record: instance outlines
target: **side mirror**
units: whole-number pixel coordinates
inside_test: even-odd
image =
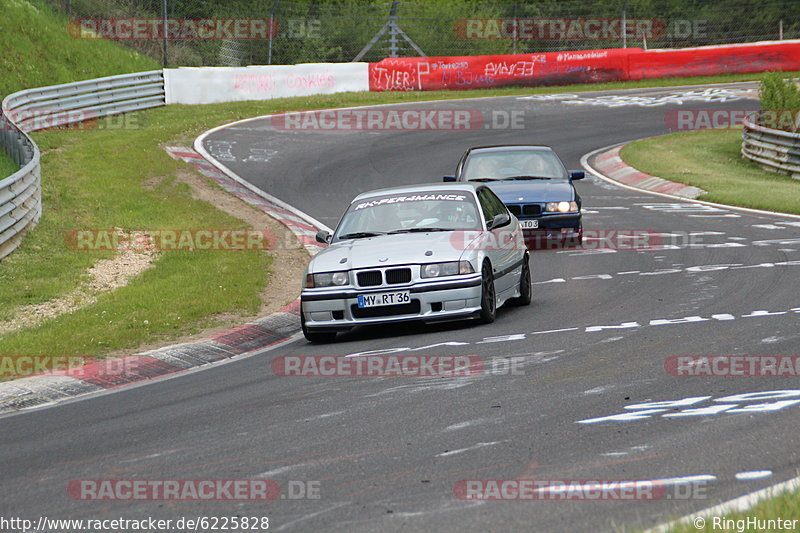
[[[509,224],[511,220],[509,213],[502,213],[496,215],[490,223],[487,229],[494,229],[505,226]]]
[[[444,176],[443,179],[444,182],[455,182],[456,180],[455,176]]]
[[[331,236],[328,231],[323,230],[319,230],[316,234],[316,241],[323,244],[327,244],[330,242]]]
[[[570,179],[573,180],[580,180],[585,178],[585,172],[583,171],[571,171],[570,174]]]

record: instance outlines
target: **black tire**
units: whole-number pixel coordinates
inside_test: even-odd
[[[519,288],[520,292],[520,296],[509,300],[509,304],[515,306],[526,306],[531,304],[532,298],[532,288],[529,261],[529,255],[525,254],[523,261],[523,267],[521,275]]]
[[[301,328],[305,337],[309,342],[316,343],[328,343],[333,341],[336,336],[336,331],[317,331],[309,330],[306,326],[303,310],[301,305],[300,311],[301,321]]]
[[[583,228],[581,223],[576,230],[577,235],[575,239],[576,243],[576,247],[577,245],[578,247],[582,245],[583,235]]]
[[[496,295],[493,274],[491,264],[487,261],[485,261],[482,268],[481,297],[481,309],[479,317],[481,323],[488,324],[494,322],[496,315]]]

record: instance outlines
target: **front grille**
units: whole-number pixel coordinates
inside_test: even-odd
[[[410,314],[419,314],[421,306],[419,300],[413,299],[410,303],[395,305],[364,308],[359,308],[357,304],[350,305],[353,317],[357,319],[362,318],[370,318]]]
[[[411,268],[400,268],[398,269],[391,269],[386,271],[386,284],[394,284],[407,283],[411,281]]]
[[[516,204],[507,205],[508,210],[514,215],[518,217],[521,213],[521,207],[523,206]]]
[[[537,216],[541,214],[541,206],[538,204],[527,204],[523,206],[523,214],[530,216]]]
[[[376,286],[382,284],[382,275],[380,271],[376,270],[372,271],[366,271],[357,273],[357,278],[359,286]]]

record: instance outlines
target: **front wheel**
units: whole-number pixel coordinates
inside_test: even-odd
[[[526,306],[531,304],[532,298],[532,291],[531,276],[529,262],[529,255],[525,254],[523,261],[523,264],[519,288],[520,296],[509,301],[510,304],[516,306]]]
[[[483,264],[482,273],[481,309],[479,317],[481,322],[485,324],[494,322],[496,315],[496,295],[493,274],[491,265],[488,261]]]

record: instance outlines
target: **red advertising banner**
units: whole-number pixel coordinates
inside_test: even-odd
[[[778,41],[669,50],[663,49],[646,51],[639,48],[569,51],[527,54],[471,56],[392,58],[369,64],[369,86],[371,91],[462,90],[493,87],[558,85],[633,80],[653,78],[699,76],[732,73],[800,70],[800,41]]]
[[[651,78],[703,76],[730,73],[743,73],[773,71],[788,71],[800,69],[800,43],[796,41],[785,43],[754,43],[739,45],[730,45],[670,50],[655,50],[631,54],[629,58],[629,79],[636,80]]]
[[[640,48],[553,52],[533,54],[445,57],[390,58],[369,65],[370,91],[410,91],[450,89],[455,90],[509,86],[529,86],[618,81],[627,79],[627,59],[630,54],[641,52]]]

